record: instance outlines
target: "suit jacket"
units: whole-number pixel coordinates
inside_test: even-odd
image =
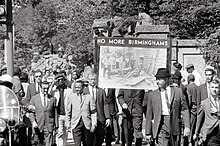
[[[118,114],[118,108],[116,100],[115,91],[115,89],[108,89],[108,92],[106,93],[106,97],[108,105],[109,105],[109,109],[110,115],[114,116],[114,114],[115,116],[117,112]]]
[[[66,113],[67,117],[67,125],[71,127],[73,129],[76,127],[80,120],[82,118],[84,125],[86,129],[90,130],[91,126],[95,126],[97,124],[96,113],[96,107],[95,102],[92,97],[91,95],[87,94],[83,94],[82,97],[82,103],[76,93],[71,92],[73,93],[69,94],[68,93],[67,111]]]
[[[36,83],[32,83],[28,85],[30,86],[27,87],[27,94],[26,99],[30,101],[31,98],[35,95],[39,93],[39,91],[36,91]]]
[[[190,113],[194,115],[195,116],[196,116],[197,110],[197,94],[198,86],[193,82],[191,83],[187,86],[187,95],[189,103],[189,107]]]
[[[206,139],[207,134],[209,134],[213,131],[216,126],[218,126],[220,121],[216,114],[212,114],[211,111],[211,103],[210,98],[208,98],[206,99],[202,101],[201,100],[201,105],[199,106],[199,110],[197,120],[195,133],[198,134],[201,132],[202,135],[204,140]]]
[[[128,110],[123,110],[123,117],[136,116],[142,116],[143,114],[143,106],[142,106],[143,104],[145,92],[144,90],[140,90],[134,89],[136,90],[130,89],[120,89],[118,95],[118,101],[121,106],[125,103],[128,105]]]
[[[183,119],[185,127],[186,127],[190,128],[190,124],[189,113],[188,107],[184,96],[181,89],[176,87],[171,87],[171,97],[170,116],[171,130],[171,134],[176,135],[180,135],[181,133],[181,111],[182,113]],[[161,94],[159,90],[160,89],[158,89],[149,93],[148,98],[147,110],[146,117],[146,131],[145,129],[146,135],[150,135],[153,134],[153,138],[156,138],[158,134],[160,129],[159,128],[161,120],[162,110],[162,105]],[[154,122],[151,121],[153,120]]]
[[[199,86],[198,85],[197,99],[197,105],[200,105],[202,100],[206,99],[207,98],[208,98],[207,83],[205,83],[203,84]]]
[[[96,103],[97,116],[97,120],[101,122],[103,124],[105,124],[106,119],[110,119],[109,108],[108,102],[107,102],[105,90],[100,88],[96,87],[96,93],[95,97],[96,97],[95,103]],[[85,89],[84,87],[84,93],[92,95],[92,93],[90,93],[89,88],[90,87],[86,87]]]
[[[36,94],[32,99],[31,97],[30,104],[35,106],[35,113],[30,113],[30,114],[29,118],[32,123],[35,121],[36,121],[41,132],[43,130],[45,124],[49,132],[52,132],[55,126],[55,112],[56,102],[56,98],[53,97],[49,95],[50,98],[48,100],[47,107],[45,108],[42,103],[42,101],[40,95],[41,94]]]

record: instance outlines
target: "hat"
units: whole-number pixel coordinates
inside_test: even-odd
[[[214,73],[214,67],[210,66],[206,66],[205,71],[213,71]]]
[[[0,77],[0,81],[13,83],[13,81],[11,80],[13,80],[11,76],[7,74],[5,74]]]
[[[171,76],[169,70],[166,68],[159,68],[157,71],[157,72],[155,76],[155,77],[159,77],[163,78],[170,77]]]
[[[194,65],[192,64],[188,64],[185,68],[185,69],[194,68]]]
[[[173,66],[177,67],[175,68],[180,68],[181,70],[182,66],[179,62],[175,62],[174,64],[173,62]]]
[[[62,73],[58,73],[55,77],[56,80],[60,78],[64,78],[64,75]]]
[[[171,79],[176,79],[181,80],[182,78],[182,76],[180,72],[178,71],[176,71],[171,77]]]

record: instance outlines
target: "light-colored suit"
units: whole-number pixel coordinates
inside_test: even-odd
[[[210,134],[215,128],[219,123],[220,121],[216,114],[212,114],[211,111],[211,103],[210,98],[206,98],[206,99],[201,101],[201,105],[200,105],[198,114],[196,128],[195,133],[197,134],[201,133],[203,138],[203,140],[205,140],[207,136],[207,134]]]
[[[83,94],[82,97],[82,103],[76,93],[72,93],[68,95],[67,112],[66,111],[67,119],[67,124],[73,129],[76,127],[82,117],[82,120],[86,129],[90,130],[92,125],[94,125],[94,127],[97,123],[96,111],[96,107],[95,102],[91,95],[87,94]]]

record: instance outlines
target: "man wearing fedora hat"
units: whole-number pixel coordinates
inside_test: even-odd
[[[71,89],[67,87],[67,80],[64,73],[61,71],[55,77],[55,79],[54,83],[51,84],[51,90],[50,94],[54,96],[56,98],[57,116],[56,126],[58,127],[57,135],[56,136],[56,140],[57,146],[63,146],[67,145],[67,136],[68,132],[66,127],[67,125],[66,117],[67,107],[67,98],[70,93],[71,95],[72,90]]]
[[[179,146],[180,144],[181,128],[181,115],[182,115],[184,123],[184,136],[188,136],[190,133],[190,129],[189,112],[185,97],[183,94],[181,89],[176,87],[171,87],[169,84],[169,79],[171,75],[170,74],[168,69],[164,68],[159,68],[155,76],[157,81],[158,89],[155,90],[149,93],[148,98],[146,118],[146,131],[145,129],[146,136],[145,138],[149,141],[151,141],[153,137],[154,143],[158,146]]]

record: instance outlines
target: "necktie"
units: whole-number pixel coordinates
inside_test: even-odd
[[[165,89],[165,96],[168,109],[170,112],[170,103],[167,92]]]
[[[80,94],[80,99],[82,103],[82,94]]]
[[[44,97],[44,106],[46,109],[47,105],[47,97]]]
[[[95,101],[95,90],[94,92],[95,88],[92,88],[92,96]]]

